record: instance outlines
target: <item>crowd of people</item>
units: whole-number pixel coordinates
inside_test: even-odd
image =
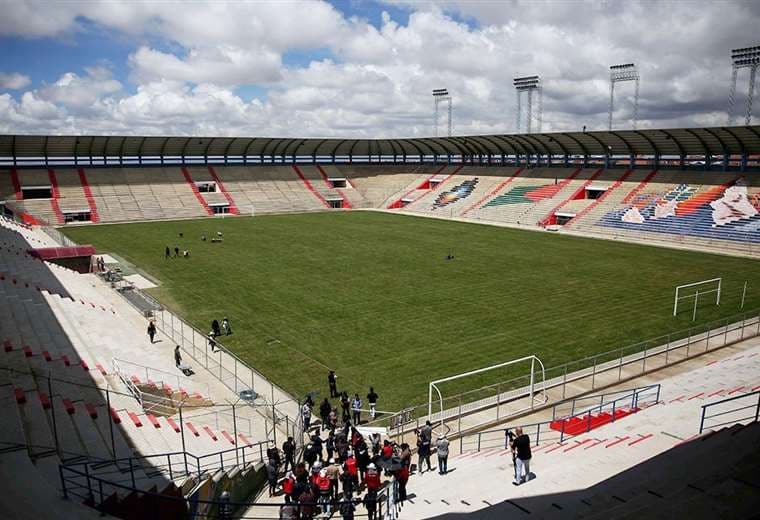
[[[393,477],[398,487],[399,500],[406,500],[406,485],[411,470],[412,454],[409,444],[397,445],[381,438],[379,433],[370,434],[367,438],[355,427],[362,423],[363,402],[358,393],[350,397],[348,391],[338,392],[337,376],[333,370],[328,373],[329,398],[325,397],[317,410],[321,423],[313,426],[311,420],[316,408],[311,396],[307,396],[302,406],[304,437],[303,462],[296,462],[296,443],[290,436],[279,451],[274,445],[267,452],[267,472],[270,496],[281,492],[285,497],[280,514],[282,519],[311,519],[317,512],[338,514],[345,519],[353,519],[358,507],[363,507],[370,520],[376,519],[381,491]],[[379,396],[371,386],[366,396],[371,420],[376,417]],[[336,404],[331,403],[330,398],[338,400]]]

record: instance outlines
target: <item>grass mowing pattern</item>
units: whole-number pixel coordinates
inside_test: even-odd
[[[77,242],[94,244],[100,252],[114,252],[163,282],[152,294],[205,331],[213,318],[228,316],[235,333],[224,340],[240,357],[296,396],[315,389],[327,395],[326,366],[336,370],[340,388],[364,397],[372,384],[380,395],[379,409],[392,410],[427,401],[428,381],[535,353],[549,367],[692,326],[690,305],[684,301],[679,317],[671,317],[675,285],[722,276],[724,285],[721,307],[701,300],[697,324],[738,313],[742,284],[749,281],[745,310],[760,307],[760,263],[752,260],[615,242],[373,212],[340,212],[144,223],[66,228],[65,233]],[[442,387],[447,396],[516,375],[497,371]],[[163,259],[166,245],[191,250],[191,258]],[[210,238],[218,231],[224,232],[224,244],[201,242],[201,234]],[[281,342],[276,346],[266,345],[274,337]],[[444,260],[451,249],[455,260]]]

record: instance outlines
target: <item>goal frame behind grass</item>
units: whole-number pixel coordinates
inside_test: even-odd
[[[443,397],[440,390],[437,385],[455,380],[472,376],[489,371],[494,370],[522,362],[530,361],[530,381],[527,394],[530,398],[531,408],[533,407],[533,402],[537,387],[539,388],[539,393],[545,394],[545,390],[546,380],[544,363],[535,355],[527,356],[501,363],[432,381],[429,384],[428,420],[432,422],[433,390],[437,392],[440,409],[439,417],[441,424],[444,422],[443,413]],[[537,363],[540,367],[540,374],[541,380],[539,385],[536,381],[536,367]]]
[[[708,295],[706,294],[716,293],[716,301],[715,305],[720,305],[720,301],[722,286],[722,277],[721,277],[700,281],[688,284],[680,285],[675,288],[675,293],[673,315],[675,317],[678,311],[678,304],[680,300],[695,298],[695,306],[700,295]],[[685,295],[680,294],[681,290],[708,284],[714,284],[717,283],[717,286],[703,291],[698,289]]]

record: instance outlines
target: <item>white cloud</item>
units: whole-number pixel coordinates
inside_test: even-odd
[[[87,29],[84,18],[136,42],[126,64],[133,87],[125,89],[107,68],[97,67],[84,74],[67,73],[51,83],[15,98],[0,97],[3,131],[25,132],[30,128],[47,128],[52,132],[74,131],[111,133],[342,136],[381,136],[430,135],[432,131],[432,88],[447,87],[454,96],[454,129],[457,134],[515,131],[515,97],[511,79],[517,75],[540,74],[544,82],[544,130],[605,128],[610,64],[635,61],[641,72],[640,127],[724,124],[730,69],[727,52],[733,47],[755,44],[760,15],[758,3],[673,1],[669,2],[477,2],[458,0],[426,3],[400,2],[410,8],[408,24],[400,24],[384,12],[379,28],[357,18],[347,18],[327,2],[300,0],[284,2],[45,2],[0,0],[0,7],[9,14],[0,19],[0,36],[69,38]],[[621,85],[617,95],[616,126],[630,125],[632,85]],[[294,51],[307,55],[315,49],[332,56],[294,67],[284,65],[286,53]],[[263,98],[246,101],[236,94],[238,87],[252,86],[265,90]],[[50,114],[48,122],[33,119],[42,110]]]
[[[22,74],[16,73],[4,74],[6,73],[0,73],[0,88],[5,89],[14,90],[18,90],[23,88],[27,86],[31,83],[31,79],[27,76]]]

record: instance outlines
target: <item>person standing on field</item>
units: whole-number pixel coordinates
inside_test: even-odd
[[[223,329],[225,335],[231,335],[232,333],[231,327],[229,321],[227,317],[224,317],[222,323],[222,331]]]
[[[333,370],[330,370],[328,376],[328,381],[330,392],[330,398],[336,398],[340,396],[337,390],[337,376]]]
[[[359,396],[356,392],[354,398],[352,401],[352,409],[353,421],[354,425],[359,425],[361,421],[361,412],[362,402]]]
[[[171,252],[169,246],[166,246],[165,251],[165,259],[169,259],[171,256]]]
[[[367,400],[369,404],[370,410],[370,416],[373,421],[376,417],[376,406],[379,395],[375,392],[373,387],[370,387],[367,396]]]
[[[150,339],[152,345],[154,342],[154,338],[156,334],[156,328],[155,323],[151,321],[148,326],[147,331],[147,333]]]

